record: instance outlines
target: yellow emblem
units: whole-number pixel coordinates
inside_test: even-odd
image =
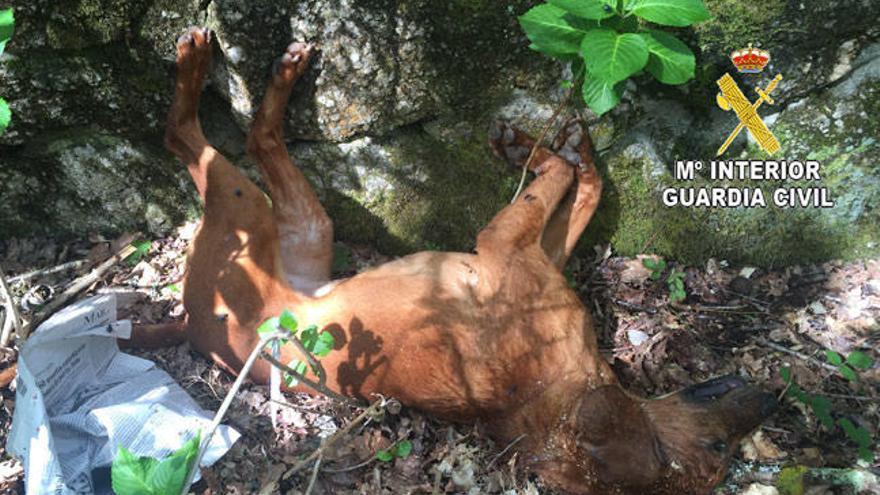
[[[718,106],[728,112],[732,107],[740,122],[717,152],[717,156],[722,155],[745,126],[758,143],[761,148],[771,155],[780,149],[779,142],[759,116],[756,110],[766,101],[769,105],[774,103],[769,95],[782,79],[781,74],[776,76],[765,89],[756,88],[759,98],[755,103],[751,103],[743,93],[729,74],[725,74],[717,82],[721,92],[717,94],[716,99]]]

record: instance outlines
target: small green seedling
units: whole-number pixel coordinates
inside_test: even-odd
[[[335,345],[335,339],[329,331],[319,331],[316,325],[311,325],[300,331],[297,319],[290,310],[284,310],[279,316],[268,319],[258,327],[257,332],[260,337],[264,337],[273,333],[280,329],[289,334],[288,338],[281,339],[281,343],[288,343],[290,338],[297,338],[308,352],[318,358],[326,357]],[[308,368],[307,363],[295,358],[287,366],[304,377]],[[296,385],[300,382],[296,377],[288,373],[284,373],[283,378],[285,383],[289,388]],[[318,370],[313,367],[312,371],[317,374]]]
[[[11,38],[14,33],[15,22],[13,8],[0,10],[0,57],[4,53],[6,44]],[[0,96],[0,135],[4,132],[10,123],[12,114],[9,106],[5,99]]]
[[[844,417],[835,420],[831,401],[826,397],[804,391],[793,379],[790,368],[786,367],[780,370],[780,375],[788,386],[786,394],[790,395],[800,402],[808,406],[821,424],[831,431],[835,430],[836,426],[840,426],[846,436],[857,445],[859,457],[867,462],[873,462],[874,456],[872,449],[873,440],[869,432],[865,429],[856,425],[850,420]],[[871,359],[865,356],[869,367]],[[857,361],[861,365],[865,361]],[[856,356],[855,360],[863,359]]]
[[[111,468],[111,481],[113,491],[118,495],[179,495],[182,489],[188,473],[196,459],[201,439],[201,431],[194,437],[186,442],[181,448],[164,459],[160,460],[150,457],[138,457],[123,447],[120,447]]]
[[[583,101],[599,116],[619,104],[627,79],[646,71],[663,84],[681,85],[694,77],[695,61],[694,54],[682,41],[665,31],[649,28],[648,23],[664,26],[683,27],[711,18],[702,0],[547,0],[531,9],[518,19],[531,43],[530,48],[559,60],[571,62],[575,81],[564,81],[562,85],[580,89]]]
[[[147,240],[139,240],[131,243],[131,245],[135,248],[135,252],[125,258],[125,262],[133,266],[140,262],[149,252],[152,246],[151,241]]]
[[[679,302],[684,300],[687,296],[684,283],[684,272],[672,268],[670,272],[666,277],[666,283],[669,294],[669,298],[671,302]],[[650,279],[656,281],[661,279],[667,267],[667,263],[662,259],[655,260],[650,258],[644,258],[642,261],[643,266],[651,270]]]
[[[410,455],[412,448],[412,443],[408,440],[403,440],[393,445],[390,449],[381,450],[376,453],[376,459],[382,462],[389,462],[396,458],[405,458]]]
[[[836,366],[841,376],[852,382],[858,381],[858,376],[856,370],[865,370],[871,367],[872,361],[871,357],[860,351],[853,351],[845,359],[837,352],[830,350],[824,352],[829,363]]]

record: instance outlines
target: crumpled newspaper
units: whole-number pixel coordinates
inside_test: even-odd
[[[110,467],[119,447],[124,446],[136,455],[163,458],[179,448],[199,430],[207,434],[212,416],[205,411],[167,374],[150,361],[120,352],[116,338],[130,338],[131,324],[128,320],[116,321],[116,300],[113,294],[88,298],[64,309],[42,324],[24,345],[19,356],[15,411],[6,449],[21,460],[25,468],[26,494],[113,494],[110,484]],[[223,455],[240,436],[233,428],[220,425],[202,460],[202,466],[209,466]]]

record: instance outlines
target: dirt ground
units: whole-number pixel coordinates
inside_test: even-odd
[[[573,259],[567,271],[571,284],[595,315],[601,350],[630,392],[654,397],[721,374],[740,374],[781,395],[787,388],[779,370],[787,367],[804,393],[827,397],[834,420],[847,419],[870,434],[872,461],[859,460],[859,448],[838,426],[832,430],[822,425],[811,408],[794,398],[789,387],[779,412],[745,442],[718,494],[771,494],[778,483],[780,493],[833,494],[878,493],[880,402],[880,260],[801,266],[769,271],[711,260],[704,266],[682,267],[669,262],[663,277],[655,281],[641,259],[615,257],[607,247],[599,246],[592,257]],[[520,471],[515,450],[491,443],[479,425],[454,425],[432,419],[410,409],[392,407],[351,430],[335,447],[324,451],[316,477],[312,463],[288,477],[284,473],[319,446],[321,440],[346,425],[364,409],[337,404],[326,398],[292,395],[278,409],[276,429],[271,426],[267,388],[246,383],[224,420],[244,435],[226,456],[204,473],[205,480],[195,486],[196,493],[306,493],[322,494],[337,493],[553,493]],[[139,260],[119,263],[102,281],[89,288],[88,293],[116,292],[121,316],[139,322],[164,322],[182,317],[181,290],[186,247],[195,227],[188,223],[173,236],[152,241],[149,252]],[[185,345],[156,351],[133,351],[167,371],[207,410],[215,411],[232,384],[232,377]],[[108,241],[95,237],[63,245],[42,239],[0,240],[0,261],[9,277],[79,259],[100,259],[109,255]],[[80,266],[11,283],[28,316],[87,269]],[[4,450],[15,402],[14,384],[0,391],[0,493],[23,493],[23,470]],[[346,276],[388,259],[367,247],[337,245],[337,275]],[[846,357],[857,349],[874,359],[871,368],[856,371],[857,380],[849,380],[829,360],[826,349]],[[672,268],[683,270],[687,298],[672,303],[664,279]],[[378,461],[376,452],[404,439],[411,441],[411,455],[388,462]],[[16,359],[13,351],[0,351],[0,371]],[[850,474],[862,480],[861,491],[842,481]]]

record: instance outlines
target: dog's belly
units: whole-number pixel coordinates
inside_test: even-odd
[[[529,285],[527,280],[513,288],[487,282],[478,256],[454,253],[421,253],[386,265],[342,282],[303,310],[303,324],[316,324],[335,335],[339,348],[323,359],[330,386],[341,393],[370,399],[370,394],[379,393],[395,397],[409,405],[449,419],[468,420],[507,409],[537,395],[561,376],[571,379],[591,367],[588,344],[583,337],[592,331],[581,304],[563,282],[556,286]],[[522,290],[533,290],[533,298],[522,298]],[[567,354],[576,354],[575,359],[558,359]]]

